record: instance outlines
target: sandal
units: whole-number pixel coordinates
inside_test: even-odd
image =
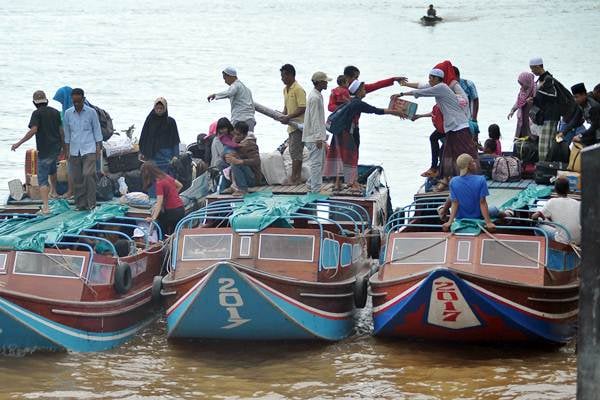
[[[437,177],[439,173],[437,169],[435,168],[429,168],[428,170],[420,174],[421,177],[432,178],[433,178]]]

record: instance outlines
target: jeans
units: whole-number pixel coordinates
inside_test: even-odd
[[[50,175],[51,176],[56,175],[57,171],[57,157],[51,158],[39,159],[38,164],[38,186],[44,186],[48,187],[49,183],[48,179]]]
[[[323,179],[323,170],[325,151],[325,147],[323,144],[319,150],[315,142],[305,142],[304,145],[308,151],[308,164],[310,173],[307,181],[307,185],[310,192],[319,193],[320,191]]]
[[[240,191],[245,192],[248,190],[248,187],[256,185],[256,179],[254,171],[250,167],[246,165],[231,165],[231,171],[235,185],[237,186]]]
[[[575,136],[580,134],[586,131],[585,127],[582,125],[580,126],[575,128],[568,132],[563,132],[564,134],[564,139],[570,146],[570,144]],[[565,128],[567,124],[563,121],[561,120],[559,124],[559,131],[561,131]]]
[[[431,155],[432,159],[431,164],[431,168],[437,169],[439,165],[439,160],[441,152],[440,150],[439,141],[445,137],[445,134],[441,133],[436,130],[430,135],[429,140],[430,138]]]

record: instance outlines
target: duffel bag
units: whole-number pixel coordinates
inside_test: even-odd
[[[492,180],[499,182],[504,182],[517,181],[521,179],[521,160],[515,157],[511,156],[502,156],[495,159],[492,171]]]
[[[125,172],[139,169],[142,163],[139,158],[139,152],[133,152],[129,153],[107,157],[107,161],[109,172],[112,173]]]
[[[562,170],[566,170],[568,164],[561,162],[555,162],[541,161],[536,164],[536,169],[534,179],[537,184],[541,184],[548,185],[552,183],[552,180],[557,176],[557,171]]]
[[[539,161],[538,144],[533,141],[528,137],[521,138],[517,138],[514,140],[513,151],[513,156],[517,157],[522,160],[523,164],[531,163],[535,163]]]

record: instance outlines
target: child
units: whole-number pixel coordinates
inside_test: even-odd
[[[488,133],[489,139],[493,140],[496,144],[496,148],[494,154],[494,155],[501,156],[502,152],[500,138],[501,137],[500,130],[499,126],[496,124],[491,124],[488,128]]]
[[[338,75],[337,81],[338,87],[332,89],[330,95],[329,99],[328,110],[331,112],[335,111],[336,108],[350,100],[350,94],[348,88],[349,84],[348,80],[345,75]]]
[[[490,138],[486,140],[484,144],[483,149],[484,154],[490,155],[496,157],[494,156],[498,156],[497,151],[497,144],[496,140]]]

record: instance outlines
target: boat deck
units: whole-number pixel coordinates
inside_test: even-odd
[[[308,187],[305,183],[297,185],[267,185],[251,187],[247,190],[251,193],[260,192],[271,192],[274,194],[279,194],[300,195],[309,193]],[[364,193],[346,188],[339,190],[334,190],[334,183],[323,183],[320,194],[336,197],[352,197],[369,198],[369,196],[365,197]],[[210,199],[219,196],[227,195],[232,193],[232,189],[228,188],[220,194],[213,194],[208,196]]]

